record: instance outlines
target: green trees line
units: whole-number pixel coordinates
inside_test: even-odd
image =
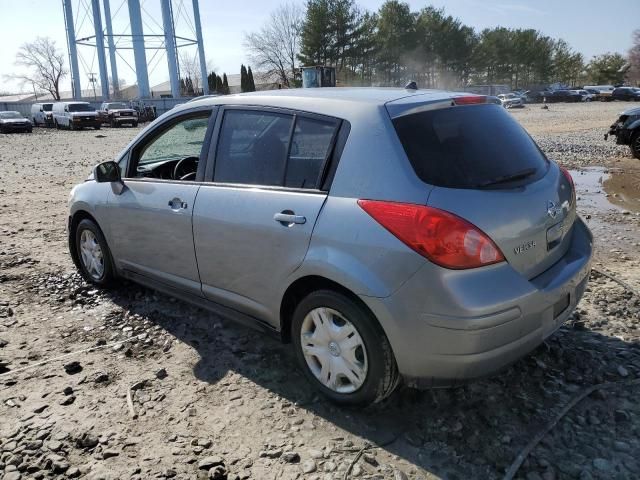
[[[416,80],[421,87],[448,88],[474,83],[490,83],[507,84],[513,89],[542,84],[561,82],[572,86],[589,83],[600,84],[619,83],[623,81],[622,70],[628,59],[617,53],[603,54],[588,61],[562,39],[556,39],[532,29],[488,28],[478,32],[450,15],[442,8],[430,6],[413,12],[408,4],[397,0],[386,0],[377,12],[369,12],[359,7],[354,0],[308,0],[300,18],[296,33],[299,37],[298,65],[327,65],[336,67],[339,81],[345,84],[360,85],[402,85],[409,80]],[[253,54],[259,53],[250,42],[248,37],[247,45]]]

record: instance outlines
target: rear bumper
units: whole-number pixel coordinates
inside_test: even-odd
[[[577,218],[570,249],[553,267],[531,280],[527,280],[505,263],[469,271],[448,271],[438,277],[433,275],[433,265],[425,266],[391,296],[386,298],[361,297],[377,317],[385,330],[394,351],[399,370],[409,385],[420,387],[453,385],[494,373],[525,355],[541,343],[566,321],[583,295],[591,268],[592,235],[582,220]]]

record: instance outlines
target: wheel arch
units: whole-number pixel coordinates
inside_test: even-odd
[[[283,296],[280,306],[280,332],[281,338],[284,343],[291,343],[291,338],[290,331],[293,314],[297,305],[301,300],[314,291],[323,290],[330,290],[335,291],[344,295],[359,305],[375,319],[379,327],[385,332],[373,312],[359,296],[351,290],[339,283],[319,275],[307,275],[297,279],[288,287]]]

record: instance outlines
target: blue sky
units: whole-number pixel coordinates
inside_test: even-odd
[[[606,52],[619,52],[624,54],[630,48],[632,31],[640,26],[640,0],[624,0],[618,8],[607,2],[588,0],[439,0],[429,1],[408,0],[413,10],[418,10],[429,4],[445,8],[447,12],[478,30],[488,27],[499,26],[538,29],[548,35],[565,39],[576,50],[584,54],[586,58]],[[240,63],[247,63],[243,42],[244,34],[258,29],[267,19],[270,12],[280,4],[280,0],[241,0],[226,2],[218,0],[200,0],[200,6],[206,57],[209,65],[218,72],[239,73]],[[30,40],[36,35],[53,37],[66,52],[66,43],[61,0],[0,0],[0,46],[0,90],[18,91],[20,86],[15,82],[4,79],[4,75],[15,73],[15,53],[21,44]],[[146,29],[145,33],[157,33],[161,18],[159,14],[159,0],[142,0]],[[111,0],[111,8],[114,18],[114,30],[119,33],[126,29],[127,0]],[[87,48],[81,53],[86,68],[81,66],[82,87],[87,89],[86,71],[98,71],[91,49]],[[166,64],[162,56],[157,56],[152,63],[157,65],[151,76],[151,86],[168,79]],[[90,22],[85,19],[79,4],[84,3],[90,4],[90,0],[72,0],[78,25],[82,23],[80,34],[92,34]],[[122,59],[118,60],[119,75],[130,84],[135,82],[135,75],[124,62],[134,63],[124,50]],[[375,11],[382,4],[382,0],[361,0],[357,3],[364,8]],[[190,36],[190,27],[186,21],[177,19],[177,32]],[[174,11],[181,9],[181,3],[190,10],[192,0],[173,0]],[[70,90],[68,77],[62,89]],[[185,49],[186,54],[195,52]]]

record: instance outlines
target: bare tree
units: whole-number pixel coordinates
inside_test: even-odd
[[[629,50],[628,59],[630,68],[627,73],[627,77],[629,80],[637,85],[640,84],[640,29],[638,29],[633,32],[633,47]]]
[[[296,59],[299,52],[300,35],[303,19],[303,11],[299,4],[291,3],[284,3],[272,12],[268,21],[259,31],[245,35],[245,46],[249,51],[252,62],[261,70],[271,75],[277,75],[284,86],[290,86],[295,76],[296,64]]]
[[[21,81],[23,83],[30,83],[42,90],[49,92],[56,100],[60,100],[60,82],[68,73],[65,67],[64,56],[62,52],[57,49],[55,41],[47,37],[37,37],[34,41],[23,44],[17,52],[15,64],[28,69],[27,73],[7,76],[10,78]]]
[[[197,51],[192,54],[186,51],[182,51],[179,56],[180,72],[182,79],[190,78],[193,88],[195,94],[198,95],[201,88],[201,76],[199,59]]]

